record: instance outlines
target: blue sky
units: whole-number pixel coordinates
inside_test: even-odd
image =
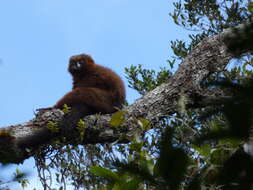
[[[109,67],[118,73],[126,83],[124,68],[133,65],[142,64],[146,68],[152,68],[156,70],[167,65],[166,61],[171,54],[169,41],[178,38],[186,38],[186,34],[184,30],[175,26],[168,14],[172,9],[172,1],[137,0],[139,1],[121,0],[29,0],[24,1],[16,0],[1,1],[0,12],[1,33],[0,38],[0,81],[2,90],[0,94],[0,99],[1,103],[0,110],[1,115],[0,120],[0,127],[27,121],[33,118],[35,109],[52,105],[62,96],[71,89],[71,78],[67,71],[68,60],[70,56],[77,54],[84,53],[91,54],[95,61],[99,64]],[[139,97],[137,93],[127,87],[127,100],[131,103]],[[33,162],[30,158],[23,166],[26,170],[30,169]]]

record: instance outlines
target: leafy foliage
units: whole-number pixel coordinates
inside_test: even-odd
[[[171,76],[171,72],[164,68],[160,68],[162,69],[157,73],[153,70],[143,69],[141,64],[137,66],[131,66],[130,68],[126,68],[125,71],[127,75],[128,83],[130,88],[132,88],[136,90],[142,95],[146,94],[147,92],[152,90],[156,87],[165,82]]]
[[[110,123],[110,125],[115,127],[119,126],[123,124],[125,120],[125,112],[123,111],[119,111],[115,113],[114,113],[111,118]]]

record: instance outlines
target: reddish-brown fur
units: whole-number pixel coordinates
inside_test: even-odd
[[[65,104],[71,107],[80,109],[80,112],[82,112],[82,115],[87,115],[97,113],[111,113],[117,111],[118,108],[121,108],[125,100],[125,90],[123,82],[118,75],[108,68],[96,64],[90,56],[85,54],[70,57],[69,71],[72,75],[73,79],[73,89],[59,100],[54,107],[61,109],[63,106]],[[73,71],[74,66],[77,62],[82,65],[80,69]]]

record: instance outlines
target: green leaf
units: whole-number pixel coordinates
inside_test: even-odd
[[[147,120],[143,118],[138,118],[137,123],[138,121],[139,126],[144,130],[149,130],[150,128],[150,122]]]
[[[169,128],[168,127],[164,133],[163,132],[160,148],[160,153],[159,157],[157,161],[157,166],[158,171],[154,171],[157,173],[155,174],[160,174],[164,181],[166,181],[169,186],[169,189],[179,189],[179,187],[184,178],[187,169],[188,163],[189,160],[187,155],[184,151],[183,149],[175,147],[172,146],[173,129]]]
[[[110,122],[109,122],[111,126],[115,127],[119,126],[123,124],[125,120],[125,113],[127,112],[123,111],[117,111],[119,112],[114,113],[111,118]]]
[[[129,145],[131,151],[141,152],[141,150],[143,146],[143,142],[134,142]]]
[[[224,145],[222,144],[227,144],[228,145],[232,148],[238,148],[239,145],[242,144],[242,140],[233,138],[223,138],[225,139],[221,139],[217,142],[219,142],[219,144]]]
[[[206,157],[210,156],[211,150],[211,146],[208,144],[204,144],[206,145],[200,146],[193,145],[193,148],[198,151],[200,155]]]
[[[137,190],[139,186],[139,184],[140,184],[142,180],[138,178],[135,178],[125,184],[124,185],[124,190]]]
[[[124,190],[122,189],[121,189],[119,184],[115,184],[112,189],[113,190]]]
[[[170,68],[174,68],[173,67],[176,61],[175,59],[171,60],[173,61],[169,60],[168,61]]]
[[[111,171],[111,170],[96,166],[93,166],[90,168],[90,172],[98,176],[100,176],[105,178],[110,181],[115,183],[120,182],[120,180],[119,176],[115,173]]]
[[[63,107],[62,111],[66,114],[70,112],[71,109],[72,108],[66,105],[68,104],[64,104]]]
[[[214,149],[211,154],[210,158],[210,162],[213,164],[218,165],[222,165],[229,157],[231,152],[227,149],[223,148],[216,148],[218,149]]]
[[[55,132],[59,132],[60,128],[59,130],[58,123],[56,122],[49,121],[47,124],[47,127],[50,131]]]
[[[253,2],[249,2],[248,7],[249,10],[252,14],[253,12]]]

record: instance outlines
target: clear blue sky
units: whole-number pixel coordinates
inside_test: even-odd
[[[0,107],[0,126],[4,126],[27,121],[33,118],[33,111],[38,108],[51,106],[62,96],[71,89],[71,78],[67,71],[68,60],[70,56],[77,54],[84,53],[91,54],[97,63],[109,67],[118,73],[126,83],[124,68],[133,65],[142,64],[146,68],[151,68],[159,70],[159,68],[167,65],[166,61],[171,54],[169,47],[169,41],[178,38],[182,39],[186,37],[185,31],[173,24],[171,19],[168,14],[172,9],[172,1],[137,0],[139,1],[121,0],[29,0],[24,1],[16,0],[1,1],[0,14],[1,32],[0,39],[0,81],[2,89],[0,95],[1,106]],[[131,103],[138,97],[137,93],[127,87],[127,100]],[[33,161],[30,159],[22,166],[28,170],[32,167]]]

